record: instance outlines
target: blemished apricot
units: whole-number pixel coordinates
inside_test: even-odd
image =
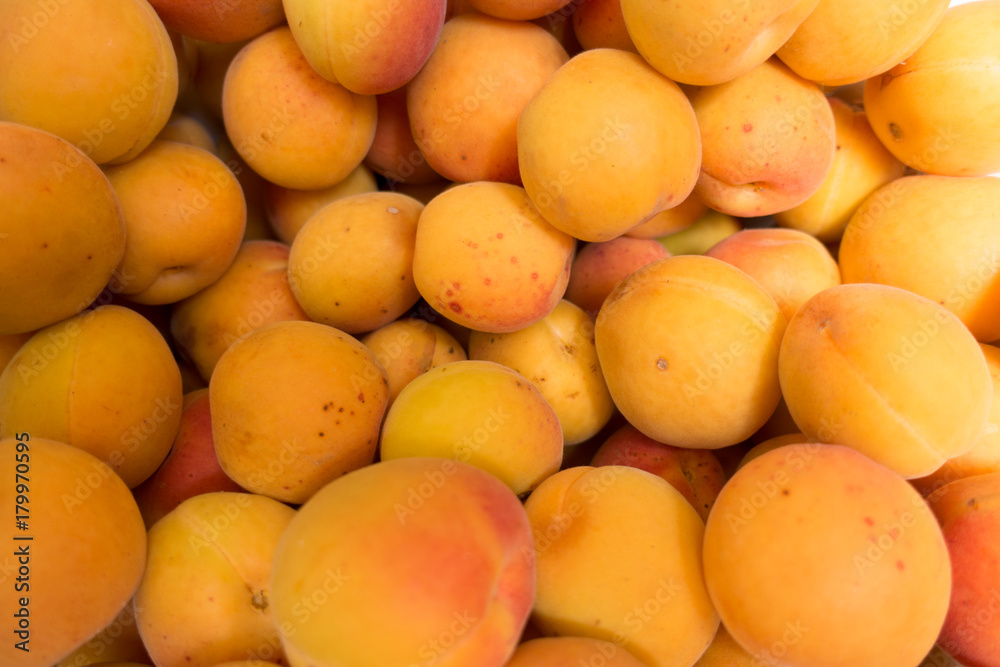
[[[873,129],[886,148],[906,165],[924,173],[954,176],[983,176],[1000,171],[1000,128],[993,121],[994,110],[1000,102],[1000,72],[994,67],[996,35],[1000,22],[1000,0],[985,0],[951,7],[930,36],[914,53],[885,73],[867,80],[864,91],[864,105]]]
[[[412,307],[421,298],[414,281],[414,249],[417,227],[424,205],[411,197],[391,192],[375,192],[347,197],[327,205],[315,213],[300,230],[292,244],[288,260],[288,282],[296,300],[313,321],[329,325],[351,334],[359,334],[371,331],[394,321]]]
[[[614,402],[630,423],[650,438],[679,447],[715,449],[735,444],[751,436],[771,416],[781,397],[778,381],[778,349],[787,322],[775,301],[760,284],[738,269],[717,259],[700,256],[679,256],[660,260],[641,268],[619,284],[605,302],[597,318],[595,334],[599,360]]]
[[[20,430],[0,441],[0,473],[5,481],[0,487],[0,499],[10,510],[10,533],[5,540],[5,561],[10,569],[0,590],[0,611],[8,623],[7,638],[0,646],[0,663],[22,667],[48,667],[61,660],[111,623],[136,592],[145,567],[146,539],[142,518],[127,486],[107,465],[81,449]],[[14,532],[17,513],[23,513],[24,527]],[[17,540],[18,535],[32,540]]]
[[[535,539],[533,553],[537,570],[537,584],[532,621],[544,635],[583,636],[614,643],[650,667],[678,667],[692,664],[706,650],[720,622],[704,584],[701,553],[704,523],[697,513],[676,489],[656,475],[629,466],[580,467],[567,468],[547,479],[524,503]]]
[[[445,19],[447,0],[285,0],[283,4],[292,33],[310,65],[327,80],[338,83],[354,93],[369,95],[387,93],[406,85],[424,65],[434,49]]]
[[[420,294],[435,311],[452,321],[475,330],[491,332],[515,331],[540,320],[551,312],[564,294],[568,282],[575,244],[573,238],[550,225],[532,205],[524,189],[515,185],[493,182],[477,182],[460,185],[442,192],[428,203],[418,221],[413,259],[413,277]]]
[[[460,461],[432,458],[411,458],[377,463],[334,480],[301,507],[286,530],[276,550],[271,579],[271,603],[288,659],[293,666],[333,667],[337,665],[404,665],[432,663],[437,667],[501,667],[513,653],[534,599],[535,566],[523,553],[531,553],[532,535],[524,509],[514,493],[491,475]],[[308,604],[314,612],[301,613]]]
[[[247,206],[243,191],[236,177],[221,159],[201,148],[171,141],[154,141],[145,151],[129,162],[105,170],[121,206],[125,223],[125,253],[116,270],[121,277],[120,293],[136,303],[157,305],[177,302],[216,282],[229,267],[238,250],[246,228]]]
[[[1000,340],[1000,231],[995,222],[1000,212],[1000,179],[992,177],[955,177],[916,175],[895,180],[872,193],[856,210],[845,230],[839,249],[839,260],[844,282],[894,285],[923,296],[942,305],[957,316],[980,342]]]
[[[775,214],[775,220],[781,226],[806,232],[827,243],[838,241],[854,212],[875,189],[903,176],[905,168],[882,144],[871,128],[864,111],[850,106],[840,98],[828,97],[835,122],[836,150],[830,170],[819,189],[800,204]]]
[[[0,335],[31,332],[77,314],[97,299],[112,278],[125,250],[125,225],[116,195],[104,173],[83,153],[65,141],[49,133],[16,123],[0,122],[0,198],[4,203],[4,213],[0,220],[0,235],[3,239],[4,257],[0,270]]]
[[[703,555],[705,579],[711,599],[729,633],[751,654],[765,661],[815,667],[856,665],[915,666],[931,649],[945,620],[952,582],[947,545],[935,518],[918,493],[894,472],[849,447],[816,443],[783,446],[742,466],[723,488],[706,523]]]
[[[234,147],[254,171],[275,184],[294,189],[321,189],[342,181],[362,162],[373,141],[377,114],[375,96],[357,94],[320,76],[307,62],[288,27],[279,27],[255,38],[236,54],[226,73],[222,101],[225,129]]]
[[[520,184],[518,118],[527,104],[550,76],[567,61],[568,55],[558,41],[541,27],[524,21],[509,21],[473,12],[457,16],[445,24],[436,47],[425,66],[406,87],[407,107],[413,139],[430,166],[445,178],[458,182],[495,181]]]
[[[126,162],[144,150],[168,121],[178,95],[178,64],[169,34],[150,4],[144,0],[109,0],[99,3],[58,2],[47,10],[35,0],[11,0],[0,4],[0,26],[4,26],[5,49],[0,50],[0,120],[24,124],[50,132],[71,143],[98,164]]]
[[[332,327],[314,322],[284,321],[257,328],[233,343],[219,359],[209,385],[213,438],[220,465],[229,476],[246,490],[290,503],[302,503],[331,480],[374,461],[379,429],[388,399],[388,382],[375,356],[356,339]],[[297,415],[293,422],[280,415]]]
[[[182,389],[179,368],[165,339],[151,322],[132,310],[115,304],[92,309],[39,331],[17,352],[0,377],[0,437],[10,437],[23,430],[35,436],[54,439],[84,450],[108,464],[132,489],[149,477],[164,460],[178,431],[181,414]]]
[[[699,86],[715,85],[729,81],[749,72],[772,56],[816,7],[820,0],[768,0],[751,2],[747,0],[709,0],[700,3],[674,4],[641,0],[621,0],[622,10],[627,29],[637,50],[659,71],[674,81]]]
[[[748,217],[769,215],[801,204],[819,189],[831,168],[836,150],[834,117],[829,103],[818,85],[801,78],[773,57],[737,78],[722,84],[700,88],[691,94],[691,103],[695,111],[703,148],[701,171],[694,194],[710,208],[734,216]]]
[[[479,360],[450,362],[429,370],[413,380],[403,388],[387,414],[381,433],[380,456],[382,461],[418,457],[441,457],[473,465],[497,477],[519,495],[529,492],[560,468],[563,456],[563,438],[559,417],[537,387],[521,374],[499,363]]]
[[[950,459],[971,449],[985,427],[993,402],[993,386],[984,355],[973,336],[957,317],[940,304],[900,288],[874,284],[845,284],[822,291],[807,302],[793,317],[782,340],[778,366],[782,393],[794,422],[810,440],[850,446],[906,478],[925,477]]]
[[[931,0],[902,5],[895,0],[878,0],[855,3],[844,3],[833,0],[821,0],[777,52],[777,56],[800,76],[831,88],[863,81],[881,74],[905,60],[925,42],[940,22],[949,6],[948,0]]]
[[[527,105],[516,123],[520,176],[531,200],[550,225],[584,241],[606,241],[625,233],[660,212],[682,203],[693,190],[701,161],[701,140],[697,131],[698,123],[690,103],[677,85],[657,72],[636,54],[610,49],[594,49],[578,54],[551,77]]]

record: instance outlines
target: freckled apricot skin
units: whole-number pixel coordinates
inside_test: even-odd
[[[950,562],[944,537],[927,505],[904,479],[858,452],[840,445],[790,444],[758,457],[736,472],[721,492],[706,523],[704,547],[705,578],[711,598],[729,632],[748,652],[763,659],[819,667],[859,664],[904,667],[915,665],[932,649],[946,616],[952,581]]]
[[[6,620],[8,637],[0,644],[0,663],[25,667],[48,667],[58,662],[111,623],[137,590],[146,563],[146,538],[142,518],[128,488],[109,467],[87,452],[63,443],[19,431],[18,435],[0,440],[0,499],[10,510],[10,521],[0,560],[8,570],[0,590],[0,612]],[[27,636],[17,637],[18,614],[22,598],[29,597]],[[25,506],[27,530],[15,530],[14,517],[16,505]],[[27,653],[14,647],[21,639],[29,640]],[[16,589],[18,576],[24,576],[29,588]],[[12,535],[33,537],[31,541],[11,540]],[[28,552],[23,561],[15,552],[22,548]],[[18,490],[18,482],[29,487]]]
[[[516,331],[538,321],[550,313],[565,293],[575,246],[573,238],[554,228],[537,212],[522,187],[492,181],[459,185],[443,192],[428,203],[418,221],[413,261],[413,275],[417,289],[430,306],[449,320],[476,330],[490,332]]]
[[[209,385],[213,438],[219,462],[226,474],[247,490],[290,503],[302,503],[328,482],[352,470],[370,464],[374,458],[379,429],[388,398],[388,385],[384,371],[372,353],[356,339],[337,329],[314,322],[289,321],[273,323],[252,331],[229,347],[218,362]],[[297,415],[293,423],[280,415]]]

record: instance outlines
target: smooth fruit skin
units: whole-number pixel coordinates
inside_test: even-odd
[[[1000,229],[995,222],[1000,216],[1000,179],[992,177],[957,177],[917,175],[895,180],[872,193],[856,210],[845,230],[839,249],[839,261],[845,283],[877,283],[899,287],[923,296],[942,305],[957,316],[980,342],[988,343],[1000,339]]]
[[[298,232],[313,214],[326,205],[342,198],[356,194],[375,192],[378,188],[375,177],[371,169],[364,165],[360,165],[343,180],[329,187],[316,190],[296,190],[282,187],[265,181],[263,196],[267,220],[275,236],[281,241],[290,246]]]
[[[623,648],[612,642],[585,637],[539,637],[521,643],[505,667],[579,667],[579,665],[599,664],[609,667],[643,667],[643,663]]]
[[[885,73],[867,80],[864,89],[864,105],[873,129],[886,148],[907,166],[924,173],[951,176],[985,176],[1000,170],[1000,130],[993,121],[995,110],[1000,102],[1000,74],[996,67],[996,35],[1000,27],[1000,0],[984,0],[950,8],[929,38],[913,54]]]
[[[178,430],[181,418],[182,384],[179,368],[166,340],[153,324],[131,309],[113,304],[87,311],[37,332],[18,352],[0,376],[0,437],[9,437],[21,429],[38,436],[51,438],[81,448],[107,463],[132,489],[148,478],[165,459]]]
[[[780,400],[777,369],[778,349],[786,322],[776,302],[761,286],[740,270],[720,260],[699,256],[676,256],[650,263],[621,282],[607,299],[596,320],[595,332],[598,357],[614,402],[631,424],[653,439],[680,447],[713,449],[733,445],[749,437],[766,422]]]
[[[302,506],[288,527],[276,550],[271,580],[273,610],[292,667],[404,667],[431,662],[438,667],[502,667],[510,657],[527,620],[534,596],[535,562],[522,554],[531,553],[532,537],[525,511],[516,496],[494,477],[465,463],[438,458],[412,458],[375,463],[330,483]]]
[[[277,636],[277,626],[271,602],[270,576],[276,546],[296,511],[270,498],[246,493],[214,492],[199,495],[186,500],[151,527],[148,533],[148,550],[146,570],[135,598],[138,629],[154,663],[159,667],[211,667],[221,662],[243,658],[270,646]]]
[[[985,427],[993,401],[992,383],[984,355],[972,335],[954,315],[938,303],[896,287],[871,284],[847,284],[825,290],[808,301],[791,320],[782,340],[778,365],[782,393],[794,422],[809,439],[852,447],[906,478],[922,477],[936,470],[947,460],[970,450]]]
[[[951,600],[938,645],[962,664],[972,667],[991,667],[1000,664],[1000,618],[996,612],[1000,607],[1000,554],[995,536],[1000,524],[1000,473],[991,473],[963,478],[945,485],[926,498],[941,527],[951,556],[953,583]]]
[[[141,516],[127,486],[106,464],[78,448],[21,431],[0,441],[0,473],[5,481],[0,487],[0,500],[11,509],[10,527],[3,540],[5,571],[0,577],[0,610],[8,626],[6,639],[0,646],[0,664],[24,667],[50,667],[111,623],[132,597],[144,572],[146,553],[146,538]],[[15,530],[13,509],[20,504],[28,514],[25,529]],[[22,640],[27,642],[23,651],[14,645]],[[27,619],[23,627],[16,613]],[[30,541],[11,538],[32,537]]]
[[[596,49],[579,53],[552,75],[522,112],[517,122],[517,144],[520,175],[531,201],[550,224],[573,237],[590,242],[606,241],[625,233],[660,212],[678,205],[691,194],[698,176],[702,144],[694,111],[680,88],[651,67],[638,55],[613,49]]]
[[[689,667],[705,651],[718,627],[718,617],[705,589],[702,562],[703,521],[680,493],[664,480],[646,471],[626,466],[582,467],[567,468],[547,479],[524,503],[535,538],[534,551],[538,575],[532,622],[545,635],[590,637],[615,644],[651,667]]]
[[[622,0],[622,11],[627,29],[638,52],[658,70],[673,81],[700,86],[716,85],[736,78],[748,72],[771,57],[816,7],[820,0],[710,0],[699,3],[672,4],[653,0]]]
[[[419,72],[433,51],[445,20],[446,0],[285,0],[283,4],[290,29],[310,65],[325,78],[359,94],[372,95],[386,93],[404,86]]]
[[[49,133],[16,123],[0,122],[0,198],[4,211],[0,224],[0,243],[4,258],[0,271],[0,335],[25,333],[45,327],[76,314],[91,304],[108,284],[125,251],[125,224],[117,197],[106,176],[85,154],[64,140]]]
[[[713,602],[730,634],[753,656],[779,664],[836,667],[849,664],[913,667],[931,650],[944,621],[953,584],[948,551],[941,530],[923,499],[898,475],[848,447],[816,443],[786,445],[756,458],[737,471],[720,493],[706,524],[704,546],[705,580]]]
[[[9,0],[0,6],[0,42],[6,45],[0,52],[0,121],[21,123],[53,133],[77,147],[97,164],[126,162],[144,150],[166,124],[178,95],[178,63],[168,32],[147,0],[109,0],[98,3],[55,2],[41,5],[35,0]]]
[[[229,0],[148,0],[168,29],[195,39],[216,43],[231,43],[250,39],[282,23],[285,19],[282,0],[252,0],[248,2],[241,0],[238,5]]]
[[[290,503],[302,503],[333,479],[373,462],[380,426],[388,398],[388,381],[375,356],[357,340],[338,329],[313,322],[287,321],[268,324],[235,341],[220,358],[209,385],[213,438],[219,462],[226,474],[246,490]],[[293,422],[285,418],[290,414],[297,415]]]
[[[860,82],[879,75],[905,60],[925,42],[941,21],[949,5],[948,0],[931,0],[901,6],[896,0],[878,0],[854,3],[844,3],[833,0],[821,0],[814,9],[777,52],[778,57],[801,76],[830,88]]]
[[[586,244],[575,257],[566,292],[566,299],[587,312],[591,317],[596,318],[606,298],[621,281],[640,268],[654,261],[668,257],[670,253],[659,243],[652,239],[640,239],[623,236],[604,242]]]

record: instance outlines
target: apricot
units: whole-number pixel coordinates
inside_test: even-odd
[[[441,327],[418,318],[401,318],[365,335],[360,341],[372,351],[386,372],[389,384],[388,406],[392,405],[402,389],[415,378],[431,369],[449,362],[467,360],[466,351],[454,337]]]
[[[150,665],[151,660],[143,644],[137,628],[134,601],[130,599],[110,623],[71,653],[58,662],[55,667],[83,667],[100,664],[111,664],[111,661],[126,661],[120,664],[133,664]]]
[[[212,492],[239,492],[244,491],[224,473],[218,461],[212,437],[212,423],[208,387],[184,396],[179,429],[170,451],[164,461],[151,477],[134,489],[133,493],[147,529],[187,499],[194,496]]]
[[[272,588],[269,582],[276,545],[295,514],[294,510],[270,498],[252,494],[218,492],[199,495],[186,500],[151,527],[148,533],[148,551],[146,571],[135,597],[138,630],[156,667],[207,667],[230,660],[239,660],[273,640],[277,634],[277,623],[271,603]]]
[[[0,612],[7,622],[7,639],[0,644],[0,663],[22,667],[49,667],[65,657],[111,623],[134,594],[143,574],[146,552],[145,531],[139,511],[127,486],[107,465],[81,449],[34,434],[26,422],[0,442],[0,473],[5,481],[0,487],[0,500],[10,511],[9,531],[4,543],[4,585],[0,587]],[[26,526],[14,532],[14,514]]]
[[[943,535],[927,506],[912,487],[892,471],[848,447],[815,443],[788,445],[758,457],[736,472],[720,493],[707,522],[704,537],[704,573],[708,591],[725,627],[745,650],[764,661],[818,667],[847,665],[912,666],[930,651],[945,619],[951,587],[949,559]]]
[[[780,435],[761,441],[749,449],[742,458],[737,467],[741,468],[751,461],[773,450],[787,445],[807,443],[811,440],[801,432],[793,432]]]
[[[704,586],[701,547],[705,525],[690,504],[666,481],[645,471],[626,466],[582,467],[567,468],[544,481],[524,503],[535,539],[534,552],[538,577],[532,620],[544,635],[579,636],[602,640],[628,652],[650,667],[692,665],[708,646],[720,622]]]
[[[608,667],[643,667],[643,663],[627,651],[611,642],[582,637],[540,637],[521,643],[505,667],[576,667],[583,665],[599,664]]]
[[[1000,591],[996,588],[1000,577],[997,542],[992,537],[1000,527],[1000,472],[963,478],[949,483],[927,497],[927,502],[941,526],[951,559],[952,587],[950,604],[937,644],[962,664],[983,666],[996,664],[1000,649]]]
[[[625,233],[626,236],[633,238],[657,238],[689,228],[707,214],[708,210],[705,204],[692,194],[678,205],[657,214]]]
[[[152,304],[173,303],[189,296],[214,283],[231,264],[244,234],[247,212],[243,191],[234,175],[221,160],[204,149],[171,141],[157,141],[129,163],[110,168],[106,172],[121,205],[126,227],[125,253],[117,268],[122,282],[120,293],[137,303]]]
[[[940,304],[900,288],[871,284],[847,284],[827,289],[810,299],[791,320],[782,340],[778,367],[782,393],[793,420],[810,440],[849,446],[907,478],[927,476],[948,460],[969,450],[983,431],[993,403],[992,383],[982,350],[959,319]]]
[[[818,191],[831,168],[836,149],[834,117],[828,101],[818,86],[798,76],[776,59],[770,59],[737,78],[722,84],[701,88],[691,94],[691,103],[695,111],[704,149],[700,176],[694,192],[708,207],[732,215],[746,217],[770,215],[801,204]]]
[[[429,458],[410,458],[373,464],[333,481],[304,504],[289,525],[275,552],[271,581],[273,612],[292,667],[348,665],[401,666],[432,663],[437,667],[501,667],[511,655],[528,617],[534,595],[535,567],[530,557],[532,538],[525,512],[515,494],[491,475],[463,462]]]
[[[327,205],[315,213],[300,230],[292,244],[288,260],[288,282],[296,300],[313,321],[329,325],[351,334],[368,332],[385,325],[401,316],[419,300],[420,296],[414,281],[414,249],[418,221],[425,206],[411,197],[391,192],[376,192],[350,196]]]
[[[550,76],[567,61],[568,55],[556,39],[539,26],[521,21],[509,21],[476,13],[458,15],[445,24],[436,47],[422,70],[406,87],[407,106],[413,139],[430,166],[445,178],[458,182],[495,181],[520,184],[518,120],[523,109]]]
[[[34,437],[49,438],[83,449],[109,465],[131,489],[149,477],[164,460],[178,431],[181,415],[181,380],[178,366],[165,339],[149,321],[130,309],[110,304],[80,314],[37,332],[17,353],[0,376],[0,437],[8,437],[25,430]]]
[[[523,375],[535,385],[556,413],[562,431],[564,445],[576,445],[595,435],[609,421],[615,409],[598,362],[594,338],[594,319],[576,305],[564,300],[559,302],[553,312],[538,322],[518,331],[506,333],[471,332],[469,344],[469,358],[500,363]]]
[[[879,75],[910,57],[929,37],[941,21],[949,5],[949,0],[933,0],[901,4],[895,0],[878,0],[860,3],[844,3],[831,0],[821,0],[777,52],[777,56],[800,76],[826,86],[835,87],[859,82]]]
[[[466,0],[467,4],[473,9],[485,14],[512,21],[526,21],[543,17],[556,11],[569,4],[571,0]]]
[[[435,47],[445,19],[447,0],[284,0],[284,7],[293,36],[312,68],[329,81],[338,83],[354,93],[368,95],[386,93],[406,85],[426,63]]]
[[[760,283],[776,301],[786,320],[790,319],[806,301],[817,293],[841,283],[840,269],[827,248],[813,236],[797,230],[772,229],[746,229],[728,237],[708,250],[706,256],[722,260],[740,269]]]
[[[383,461],[416,457],[438,457],[470,464],[494,475],[519,495],[530,491],[559,469],[563,453],[563,438],[559,418],[538,388],[519,373],[496,362],[470,360],[447,363],[429,370],[413,380],[403,388],[387,414],[381,433],[380,456]]]
[[[874,131],[889,151],[905,164],[921,172],[953,176],[981,176],[1000,171],[1000,127],[991,121],[993,111],[1000,102],[1000,72],[995,67],[995,39],[1000,20],[1000,1],[988,0],[950,8],[928,39],[910,56],[880,76],[868,78],[864,91],[865,109]]]
[[[658,442],[644,435],[629,423],[616,430],[602,443],[593,456],[590,465],[596,467],[611,465],[624,465],[641,469],[663,478],[682,494],[705,521],[718,494],[726,480],[724,470],[712,451],[681,448]]]
[[[937,302],[956,315],[980,342],[989,342],[1000,339],[1000,231],[994,221],[1000,213],[1000,179],[989,177],[952,177],[917,175],[896,180],[872,193],[853,214],[840,245],[839,260],[845,282],[886,284],[902,288]],[[946,229],[939,223],[947,219]]]
[[[399,183],[425,184],[440,180],[441,176],[431,167],[417,145],[412,133],[407,106],[407,97],[406,86],[394,91],[377,96],[378,114],[374,139],[364,162],[369,168],[391,181]]]
[[[14,123],[0,122],[0,197],[5,211],[0,221],[0,237],[4,250],[4,260],[0,269],[0,335],[31,332],[77,314],[95,300],[108,283],[125,250],[125,226],[115,193],[104,174],[87,156],[64,140],[45,132]]]
[[[660,212],[680,204],[693,191],[701,159],[701,143],[697,130],[698,122],[688,100],[678,86],[658,73],[637,55],[612,49],[594,49],[578,54],[550,78],[523,110],[516,126],[520,175],[530,199],[549,223],[564,232],[584,241],[607,241],[626,232]]]
[[[168,28],[191,38],[216,43],[229,43],[247,40],[281,24],[286,19],[281,0],[252,0],[248,3],[235,4],[230,0],[148,0]]]
[[[309,317],[296,300],[288,281],[289,246],[275,241],[258,240],[243,242],[231,265],[219,279],[203,290],[175,304],[171,312],[170,327],[172,338],[186,357],[190,359],[204,380],[209,380],[219,359],[228,347],[240,337],[267,324],[280,321],[307,321]]]
[[[819,189],[802,203],[775,214],[775,219],[779,225],[808,233],[827,243],[838,241],[854,212],[869,195],[879,187],[903,176],[904,166],[883,145],[873,131],[863,110],[853,108],[839,98],[828,97],[835,124],[836,150],[831,167]]]
[[[987,423],[972,448],[963,454],[948,460],[938,469],[926,477],[910,480],[913,485],[925,497],[944,485],[956,480],[978,475],[1000,472],[1000,348],[980,343],[989,371],[993,387],[993,401]]]
[[[764,659],[759,655],[751,655],[731,636],[724,626],[720,624],[719,628],[710,646],[693,667],[770,667],[776,663]]]
[[[700,86],[712,86],[730,81],[749,72],[772,56],[816,7],[820,0],[770,0],[749,3],[745,0],[710,0],[696,4],[673,5],[642,0],[622,0],[621,5],[626,27],[639,53],[655,68],[673,81]]]
[[[713,449],[733,445],[749,437],[766,422],[781,398],[778,380],[778,349],[787,322],[777,304],[762,286],[740,270],[720,260],[701,256],[682,256],[663,259],[643,267],[621,282],[607,299],[596,320],[596,343],[599,360],[615,404],[632,425],[649,437],[679,447]]]
[[[328,204],[351,195],[375,192],[378,188],[374,174],[366,165],[359,165],[343,180],[329,187],[316,190],[296,190],[282,187],[269,182],[265,182],[264,197],[267,219],[275,235],[280,240],[290,245],[301,228],[313,214]]]
[[[355,94],[339,84],[324,79],[311,67],[297,45],[288,27],[279,27],[252,40],[233,59],[227,71],[223,88],[222,107],[226,132],[234,147],[254,171],[275,184],[294,189],[321,189],[342,181],[362,162],[373,140],[377,113],[375,96]]]
[[[650,239],[638,239],[622,236],[608,241],[588,244],[576,255],[571,270],[566,292],[566,299],[578,306],[594,319],[607,297],[619,282],[640,268],[654,261],[668,257],[670,253],[657,241]]]
[[[157,136],[155,140],[173,141],[197,147],[214,154],[218,151],[216,141],[206,124],[192,115],[180,114],[175,112]]]
[[[357,340],[335,328],[312,322],[288,321],[269,324],[253,331],[233,343],[219,360],[209,385],[213,438],[220,466],[235,482],[249,491],[291,503],[302,503],[326,483],[354,469],[370,464],[374,458],[378,434],[389,394],[385,373],[372,353]],[[282,416],[297,415],[291,422]]]
[[[462,185],[446,190],[429,202],[419,218],[413,257],[413,277],[420,294],[434,310],[456,323],[477,330],[498,333],[518,330],[540,320],[550,313],[565,293],[575,246],[574,240],[548,223],[532,205],[524,189],[514,185],[492,182],[477,182]]]
[[[9,48],[0,49],[0,120],[28,125],[56,135],[77,147],[97,164],[125,162],[141,153],[167,123],[178,94],[178,63],[168,32],[150,4],[142,0],[109,0],[100,4],[64,2],[42,6],[35,0],[9,0],[0,5],[0,20]],[[75,164],[64,164],[68,172]]]

